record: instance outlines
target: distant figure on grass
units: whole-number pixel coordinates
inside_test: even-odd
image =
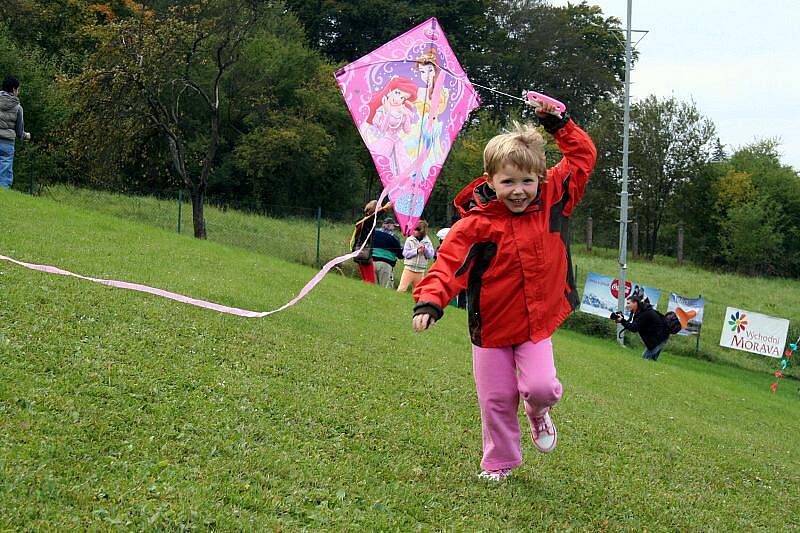
[[[396,220],[390,217],[386,217],[383,222],[382,226],[376,229],[373,242],[373,261],[375,270],[376,282],[378,285],[386,288],[394,289],[394,281],[393,274],[396,263],[398,259],[403,258],[402,249],[402,245],[399,239],[395,234],[395,230],[397,226]]]
[[[555,167],[546,170],[544,137],[530,126],[518,126],[514,131],[491,138],[484,151],[484,173],[459,193],[454,203],[463,217],[452,226],[430,271],[415,290],[413,329],[420,333],[442,318],[444,308],[460,290],[467,289],[469,329],[472,343],[473,368],[482,421],[483,451],[481,478],[500,482],[522,463],[518,409],[521,396],[530,425],[530,437],[539,452],[553,452],[558,436],[549,409],[561,399],[562,386],[556,375],[551,336],[579,302],[571,266],[567,237],[569,217],[581,197],[598,155],[590,137],[565,115],[556,118],[553,105],[544,104],[535,112],[539,121],[554,138],[564,157]]]
[[[375,283],[375,271],[372,257],[373,253],[372,244],[374,233],[372,230],[377,204],[377,200],[372,200],[365,205],[364,210],[364,216],[355,223],[354,232],[350,241],[351,247],[351,251],[356,252],[366,241],[366,244],[361,251],[353,260],[358,264],[362,280],[367,283]],[[386,203],[378,212],[391,208],[391,203]]]
[[[31,134],[24,131],[24,120],[23,109],[18,98],[20,89],[20,81],[12,76],[7,76],[2,83],[2,91],[0,91],[0,188],[11,188],[13,181],[13,164],[15,149],[15,138],[31,141]]]
[[[653,361],[657,361],[669,338],[670,333],[662,315],[656,310],[644,296],[644,292],[640,290],[634,290],[626,300],[626,309],[630,314],[628,320],[624,319],[624,315],[615,313],[614,320],[626,329],[639,334],[646,347],[641,358]]]
[[[413,234],[406,239],[403,250],[404,262],[404,268],[397,291],[403,293],[407,291],[409,287],[414,288],[423,278],[427,269],[429,260],[434,258],[435,252],[432,241],[427,235],[428,223],[424,220],[419,220],[416,225]]]

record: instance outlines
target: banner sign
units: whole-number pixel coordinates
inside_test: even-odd
[[[704,303],[704,298],[698,298],[695,299],[683,297],[671,292],[667,312],[674,311],[682,324],[683,328],[678,334],[681,335],[698,335],[703,321]]]
[[[776,358],[782,358],[789,326],[789,320],[773,317],[735,308],[728,307],[726,313],[720,341],[720,345],[724,347],[758,354]]]
[[[581,311],[608,319],[611,312],[617,311],[619,288],[619,280],[617,279],[589,272],[587,278],[580,307]],[[660,295],[660,290],[626,281],[625,288],[625,297],[628,297],[637,288],[642,289],[652,305],[656,308]]]

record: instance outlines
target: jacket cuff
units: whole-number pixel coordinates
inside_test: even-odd
[[[570,121],[570,117],[568,111],[565,110],[562,114],[561,118],[551,114],[547,114],[543,117],[536,116],[539,123],[548,133],[553,134],[562,128]]]
[[[416,316],[422,314],[427,314],[433,317],[436,321],[440,320],[444,313],[442,308],[438,305],[432,302],[421,301],[416,304],[413,309],[413,315]]]

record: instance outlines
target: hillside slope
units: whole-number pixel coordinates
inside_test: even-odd
[[[765,375],[691,359],[666,357],[656,365],[638,359],[638,352],[570,332],[556,334],[556,358],[566,395],[553,414],[560,431],[560,446],[552,456],[538,455],[526,440],[526,462],[509,482],[494,486],[477,480],[481,433],[463,311],[453,309],[431,332],[414,336],[409,325],[411,298],[332,274],[295,308],[266,319],[239,319],[147,295],[35,272],[0,261],[0,509],[0,529],[150,528],[285,529],[518,529],[522,528],[784,530],[800,528],[800,457],[792,445],[800,440],[796,383],[771,395]],[[35,263],[52,264],[80,274],[138,282],[237,307],[264,311],[282,305],[313,275],[314,270],[255,253],[180,236],[144,225],[0,190],[0,254]]]

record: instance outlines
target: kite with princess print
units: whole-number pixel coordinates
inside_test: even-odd
[[[437,20],[432,18],[337,71],[335,75],[349,109],[372,158],[384,187],[388,192],[403,233],[409,236],[420,217],[453,142],[471,111],[480,104],[478,95],[457,60]]]

